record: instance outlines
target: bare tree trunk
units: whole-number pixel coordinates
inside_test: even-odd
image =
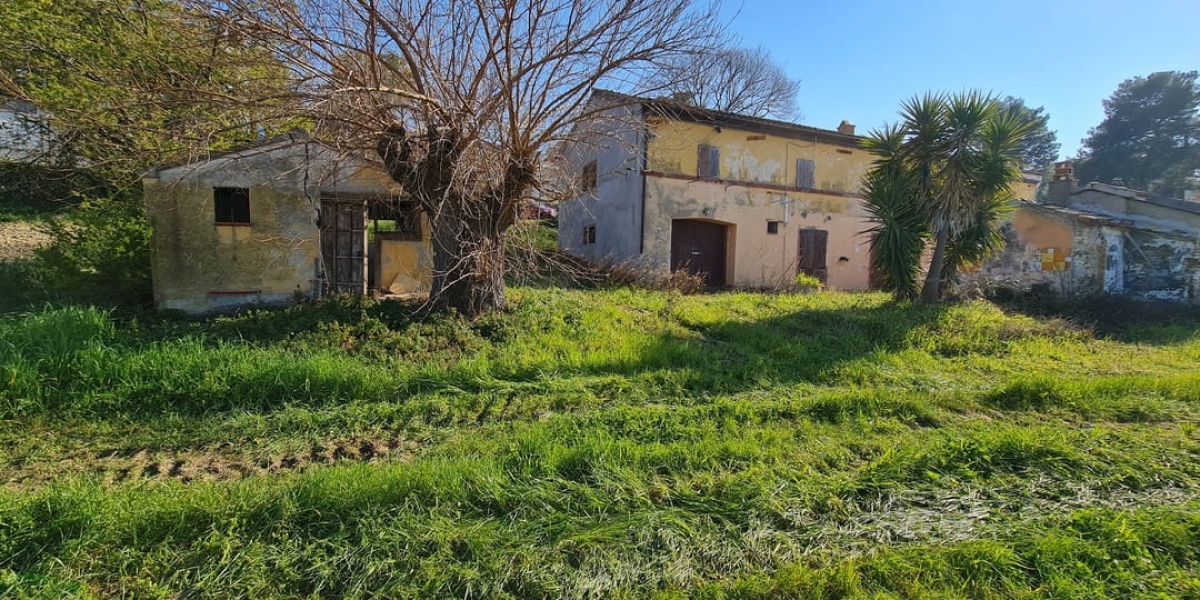
[[[504,250],[502,236],[488,219],[472,218],[443,211],[441,215],[431,219],[434,271],[430,297],[433,310],[455,309],[459,314],[472,318],[506,307],[504,280]]]
[[[340,3],[327,0],[179,0],[220,27],[270,49],[297,79],[281,116],[288,122],[308,118],[322,143],[354,157],[374,149],[393,180],[420,205],[432,228],[434,267],[430,306],[435,310],[453,308],[470,317],[505,307],[503,238],[521,201],[577,196],[579,191],[563,154],[570,143],[593,144],[594,122],[614,107],[592,99],[599,87],[613,84],[647,96],[661,87],[646,80],[647,69],[712,48],[721,35],[716,2],[707,0],[508,0],[504,2],[426,2],[410,0],[358,0]],[[210,94],[222,100],[231,94]]]
[[[941,295],[942,272],[944,269],[945,255],[948,243],[948,234],[944,228],[937,234],[935,249],[921,294],[921,301],[927,303],[936,303],[940,301]]]

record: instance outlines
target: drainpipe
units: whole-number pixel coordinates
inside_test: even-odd
[[[646,207],[647,187],[648,151],[649,125],[644,119],[644,113],[645,107],[639,104],[639,119],[642,123],[641,132],[642,139],[641,142],[640,170],[639,174],[641,185],[640,199],[641,203],[640,237],[639,244],[639,256],[644,255],[646,228]]]

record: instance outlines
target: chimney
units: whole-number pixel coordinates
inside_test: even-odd
[[[840,134],[847,135],[855,135],[856,126],[848,120],[842,120],[837,129]]]
[[[1049,204],[1053,204],[1062,206],[1068,204],[1070,196],[1076,186],[1076,181],[1074,177],[1074,164],[1070,161],[1054,162],[1053,169],[1053,177],[1049,185],[1046,201]]]

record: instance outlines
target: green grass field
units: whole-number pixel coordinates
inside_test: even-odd
[[[416,322],[405,305],[342,300],[205,321],[113,314],[90,308],[49,308],[0,317],[0,597],[276,598],[1199,598],[1200,573],[1200,313],[1176,312],[1094,325],[1006,311],[984,301],[935,307],[892,303],[885,295],[728,293],[691,296],[624,289],[581,291],[524,287],[511,289],[512,311],[471,323],[450,316]]]

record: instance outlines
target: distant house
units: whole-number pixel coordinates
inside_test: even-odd
[[[51,136],[46,117],[34,104],[18,100],[8,100],[0,104],[0,162],[28,162],[33,161],[47,154],[51,149]]]
[[[1010,283],[1025,288],[1041,283],[1065,295],[1115,294],[1150,299],[1200,301],[1200,203],[1161,197],[1113,185],[1093,183],[1081,186],[1074,180],[1072,163],[1057,163],[1045,203],[1021,203],[1003,230],[1007,243],[1002,253],[966,278],[980,284]]]
[[[578,131],[565,151],[567,169],[577,180],[578,195],[559,204],[559,249],[594,262],[632,266],[656,276],[684,270],[702,274],[708,285],[771,288],[789,285],[799,272],[818,277],[832,289],[865,290],[873,287],[870,262],[872,224],[861,197],[861,181],[873,162],[873,155],[862,149],[853,124],[843,121],[835,131],[605,92],[597,92],[589,106],[600,114],[590,128]],[[1018,194],[1032,201],[1039,179],[1029,175],[1020,184]]]
[[[245,149],[211,156],[195,163],[154,170],[143,179],[146,208],[152,228],[152,269],[156,307],[198,314],[251,304],[288,302],[296,298],[338,293],[362,295],[372,291],[400,294],[427,293],[432,276],[428,222],[384,171],[365,159],[343,155],[301,134],[288,134]]]

